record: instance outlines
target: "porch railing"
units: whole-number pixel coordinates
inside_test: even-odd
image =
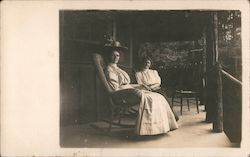
[[[223,115],[224,123],[223,125],[225,134],[227,135],[231,142],[233,142],[240,143],[241,139],[242,125],[242,85],[241,81],[238,80],[225,71],[223,69],[222,71],[222,82],[223,86],[222,90],[223,102],[223,109],[224,107]]]

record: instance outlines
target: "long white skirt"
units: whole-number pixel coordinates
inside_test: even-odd
[[[171,130],[177,129],[178,125],[175,119],[175,117],[165,97],[158,93],[145,91],[142,91],[141,103],[140,103],[136,126],[135,131],[136,134],[141,135],[152,135],[165,133]]]

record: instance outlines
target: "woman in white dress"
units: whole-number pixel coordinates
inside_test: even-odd
[[[157,92],[158,93],[162,94],[166,98],[167,96],[165,91],[161,89],[161,78],[158,73],[157,70],[154,70],[150,69],[151,65],[151,59],[148,57],[144,57],[142,60],[141,70],[136,72],[135,76],[138,84],[145,86],[149,91]],[[179,120],[179,117],[173,112],[176,120]]]
[[[141,71],[137,71],[135,75],[136,77],[137,83],[142,85],[146,86],[148,90],[152,91],[156,91],[160,89],[161,89],[161,79],[157,71],[155,70],[149,69],[151,65],[151,59],[147,57],[145,57],[144,59],[143,57]]]
[[[118,46],[116,47],[113,45],[106,45],[106,47],[110,47],[108,57],[109,55],[109,60],[105,72],[107,80],[111,88],[116,91],[120,90],[129,89],[133,89],[139,91],[141,96],[141,100],[139,106],[139,110],[135,130],[136,135],[153,135],[166,133],[171,130],[177,129],[178,126],[173,113],[167,101],[161,94],[141,89],[142,86],[135,84],[130,84],[130,78],[128,74],[117,66],[120,56]]]

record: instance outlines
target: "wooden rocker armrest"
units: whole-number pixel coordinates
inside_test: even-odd
[[[135,104],[135,105],[140,103],[141,99],[141,94],[140,90],[135,89],[131,88],[129,89],[125,89],[117,91],[115,91],[111,93],[111,97],[115,104],[119,105],[124,104]]]

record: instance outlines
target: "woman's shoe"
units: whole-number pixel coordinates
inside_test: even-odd
[[[178,121],[179,119],[179,118],[176,114],[175,116],[175,120]]]

